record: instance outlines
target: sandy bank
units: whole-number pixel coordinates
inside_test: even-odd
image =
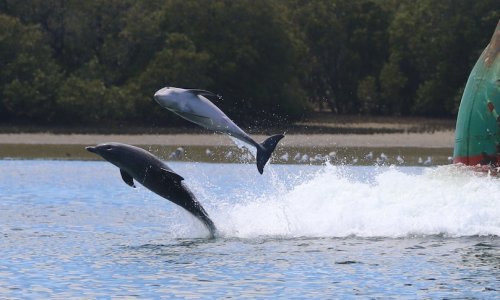
[[[42,133],[28,134],[0,134],[0,144],[49,144],[72,145],[89,145],[112,141],[136,145],[197,146],[225,146],[232,145],[232,141],[227,136],[219,134],[165,134],[155,135],[151,134],[137,135],[126,134],[122,135],[80,134],[56,134]],[[291,147],[309,147],[313,146],[328,147],[409,147],[436,148],[454,148],[454,131],[439,131],[432,133],[402,133],[358,135],[354,134],[288,134],[279,145]],[[258,141],[264,140],[266,136],[254,134],[253,138]]]

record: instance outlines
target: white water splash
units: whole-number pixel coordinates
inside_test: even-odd
[[[231,139],[239,149],[246,151],[248,151],[255,159],[257,152],[257,151],[255,147],[251,146],[244,142],[234,137],[230,136],[229,136]]]
[[[219,209],[212,214],[223,236],[230,237],[282,236],[287,237],[344,237],[353,235],[363,237],[402,237],[416,235],[432,235],[441,234],[452,237],[479,235],[500,235],[500,179],[481,176],[450,165],[426,170],[422,175],[407,174],[396,168],[390,168],[375,176],[373,181],[367,182],[346,173],[341,167],[327,166],[312,178],[296,186],[286,193],[283,188],[279,188],[280,192],[258,197],[250,193],[246,201]]]

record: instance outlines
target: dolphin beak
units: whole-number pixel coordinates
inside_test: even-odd
[[[161,89],[157,91],[156,91],[153,97],[157,103],[161,105],[162,106],[166,106],[170,101],[167,95],[169,94],[169,87],[165,87]]]
[[[89,146],[85,148],[86,150],[93,153],[97,153],[96,148],[91,146]]]
[[[161,96],[163,95],[162,90],[164,89],[162,89],[158,90],[154,95],[153,98],[154,98],[156,102],[160,103]]]
[[[156,99],[157,97],[161,95],[160,91],[161,91],[161,89],[155,92],[155,93],[153,97]]]

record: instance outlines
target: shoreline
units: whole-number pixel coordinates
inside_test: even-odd
[[[42,133],[2,133],[0,137],[0,145],[16,144],[29,145],[90,145],[108,142],[117,142],[138,145],[184,146],[229,146],[234,145],[230,138],[223,134],[64,134]],[[429,148],[454,148],[454,130],[449,130],[427,133],[394,133],[372,134],[286,134],[284,139],[278,144],[284,147],[394,147],[404,148],[408,147]],[[250,135],[257,141],[262,141],[268,136],[260,134]]]
[[[72,160],[100,160],[98,157],[86,151],[85,146],[94,145],[106,142],[118,142],[135,145],[144,148],[164,160],[171,161],[200,162],[216,162],[233,163],[250,162],[254,160],[238,148],[227,135],[223,134],[66,134],[40,133],[13,133],[0,135],[0,160],[25,159]],[[287,134],[279,144],[271,159],[273,163],[323,164],[327,156],[334,154],[335,158],[331,162],[336,164],[375,165],[384,157],[382,164],[392,164],[411,166],[423,165],[423,161],[432,159],[432,165],[441,165],[448,164],[453,153],[454,137],[454,131],[437,131],[432,133],[353,134]],[[258,142],[263,141],[267,136],[260,134],[251,136]],[[176,155],[180,148],[183,155]],[[404,161],[402,165],[399,158],[403,157]],[[372,155],[370,159],[365,158]]]

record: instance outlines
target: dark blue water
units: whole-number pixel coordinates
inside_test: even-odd
[[[106,162],[20,161],[0,161],[0,298],[177,298],[188,297],[219,298],[223,297],[338,298],[470,298],[493,299],[500,297],[500,180],[453,167],[422,168],[356,167],[268,165],[264,176],[259,175],[254,165],[230,164],[170,163],[171,167],[182,176],[212,217],[220,232],[216,240],[206,240],[207,233],[197,220],[174,205],[141,187],[134,189],[123,183],[118,170]]]

